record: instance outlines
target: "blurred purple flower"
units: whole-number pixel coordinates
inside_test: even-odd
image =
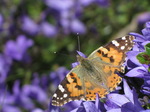
[[[36,86],[40,86],[44,91],[47,91],[47,87],[48,89],[51,82],[50,77],[49,79],[49,75],[42,74],[42,75],[40,78],[39,75],[36,73],[34,73],[33,76],[32,85]]]
[[[18,107],[11,105],[4,105],[2,108],[1,112],[21,112],[21,109]]]
[[[86,28],[84,24],[78,19],[77,18],[69,19],[71,17],[64,17],[66,18],[62,17],[60,21],[60,25],[61,24],[63,28],[65,33],[70,33],[71,32],[75,33],[84,34],[86,32]]]
[[[58,20],[61,25],[62,26],[65,33],[67,33],[67,34],[72,32],[73,33],[77,33],[84,34],[86,32],[86,28],[85,26],[78,18],[79,15],[82,10],[81,5],[79,6],[76,5],[81,3],[78,3],[72,0],[68,1],[68,0],[61,1],[63,0],[46,0],[46,4],[51,8],[57,10],[59,13],[60,18]],[[66,1],[68,2],[65,2]]]
[[[150,21],[150,12],[146,12],[139,14],[137,18],[137,22],[139,26],[140,28],[140,26],[143,27],[145,23],[145,22]]]
[[[14,102],[15,101],[15,97],[13,97],[13,96],[8,90],[7,86],[5,85],[4,85],[0,87],[0,111],[3,112],[21,112],[20,108],[17,107]]]
[[[42,110],[44,109],[37,108],[31,111],[32,112],[49,112],[44,110]]]
[[[33,78],[31,83],[33,84],[31,85],[39,85],[40,83],[40,78],[38,73],[33,73]]]
[[[2,14],[0,14],[0,31],[4,30],[3,29],[3,24],[4,20]]]
[[[68,71],[65,67],[62,67],[58,68],[55,72],[51,72],[50,75],[50,79],[53,84],[55,87],[55,89],[58,85],[65,77],[69,71],[69,69]]]
[[[52,8],[60,11],[66,10],[70,10],[70,8],[72,8],[74,4],[74,1],[72,0],[67,1],[69,0],[45,0],[46,4],[47,5]]]
[[[96,0],[94,1],[102,7],[108,7],[110,3],[109,0]]]
[[[74,20],[70,21],[70,30],[74,33],[84,34],[86,32],[86,28],[84,24],[80,21],[77,19],[72,19]]]
[[[93,3],[95,0],[82,0],[77,2],[80,2],[81,5],[84,6],[84,7],[89,5]]]
[[[14,104],[15,104],[19,107],[21,107],[27,110],[31,110],[35,108],[35,106],[32,100],[22,92],[22,88],[20,86],[20,81],[16,80],[18,81],[15,81],[13,88],[13,95],[12,95],[14,98]]]
[[[5,78],[6,79],[12,63],[12,61],[9,57],[2,54],[0,54],[0,84],[5,82]]]
[[[11,40],[7,41],[6,45],[5,46],[4,52],[6,56],[8,56],[13,59],[19,61],[24,61],[24,60],[28,61],[29,59],[29,57],[27,53],[27,49],[33,45],[33,41],[31,39],[27,39],[24,35],[20,35],[18,36],[16,41]]]
[[[22,23],[22,30],[31,35],[36,35],[38,33],[39,29],[39,25],[36,24],[32,19],[27,16],[24,16],[20,19],[23,19],[20,21],[22,21],[21,25]]]
[[[57,35],[57,31],[56,27],[52,25],[47,22],[43,22],[42,24],[41,22],[41,28],[40,26],[41,31],[45,36],[50,37],[55,37]]]
[[[27,96],[35,101],[39,102],[40,103],[45,103],[47,100],[48,99],[47,96],[46,92],[43,90],[41,90],[43,89],[38,86],[32,85],[24,85],[22,89],[22,95],[23,93],[26,97]]]

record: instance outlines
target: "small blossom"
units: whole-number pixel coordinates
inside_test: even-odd
[[[2,54],[0,54],[0,84],[5,82],[6,79],[12,63],[12,61],[9,57]]]
[[[45,2],[47,3],[45,4],[52,8],[60,11],[67,10],[71,8],[72,6],[73,8],[73,3],[75,3],[71,0],[67,1],[69,0],[63,0],[65,1],[59,0],[46,0]]]
[[[22,93],[26,96],[27,96],[32,99],[39,102],[39,103],[43,103],[44,102],[48,100],[46,99],[48,99],[46,94],[44,90],[41,90],[43,89],[38,86],[32,85],[24,85],[22,89]]]
[[[0,14],[0,31],[4,30],[3,29],[3,24],[4,20],[2,14]]]
[[[57,31],[56,27],[52,25],[47,22],[43,22],[41,25],[41,29],[40,27],[42,33],[47,37],[55,37],[57,33]]]
[[[32,19],[27,16],[24,16],[20,19],[22,19],[22,24],[21,22],[22,26],[22,30],[31,35],[36,35],[38,33],[39,29],[39,25],[36,24]]]
[[[68,71],[65,67],[62,67],[58,68],[55,72],[51,72],[50,75],[50,79],[53,83],[55,87],[56,88],[60,82],[64,79],[67,74],[68,74],[69,70]]]
[[[33,45],[33,41],[31,39],[27,39],[24,35],[20,35],[18,36],[16,41],[10,40],[6,43],[4,51],[5,55],[10,57],[11,58],[15,60],[21,61],[25,60],[28,55],[27,53],[27,49]]]
[[[1,111],[4,112],[21,112],[21,109],[17,107],[8,105],[4,105]]]

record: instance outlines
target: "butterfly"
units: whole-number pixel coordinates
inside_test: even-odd
[[[57,89],[53,96],[52,101],[52,105],[57,106],[61,106],[71,101],[77,100],[94,101],[96,98],[96,94],[98,94],[100,98],[104,98],[107,94],[116,89],[119,84],[121,83],[122,79],[116,72],[120,72],[124,73],[124,68],[123,64],[125,60],[126,56],[126,52],[132,49],[134,44],[134,41],[135,37],[130,35],[128,35],[117,39],[110,42],[104,46],[100,47],[94,51],[86,58],[83,57],[79,55],[77,55],[77,60],[80,64],[78,65],[71,70],[66,76],[63,81],[59,84]]]

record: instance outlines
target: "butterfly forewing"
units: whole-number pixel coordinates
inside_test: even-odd
[[[101,47],[97,49],[89,55],[89,58],[94,58],[98,57],[103,61],[107,63],[110,63],[116,66],[120,65],[121,64],[125,61],[126,53],[128,51],[133,47],[134,43],[133,41],[135,38],[134,36],[128,35],[129,36],[125,36],[112,41],[104,46]]]
[[[104,46],[97,49],[93,52],[91,53],[87,59],[90,60],[96,59],[96,63],[92,65],[96,68],[98,68],[98,72],[101,72],[99,73],[94,73],[90,74],[90,73],[85,74],[86,72],[84,72],[82,65],[79,65],[71,70],[70,73],[67,74],[65,78],[58,87],[56,91],[53,96],[52,103],[52,105],[59,106],[61,106],[70,101],[77,100],[95,100],[96,98],[96,93],[98,93],[101,98],[105,97],[108,93],[116,89],[116,88],[119,84],[120,83],[122,78],[116,74],[116,71],[123,71],[122,65],[125,60],[126,54],[126,52],[130,50],[133,47],[134,43],[133,41],[135,38],[136,37],[128,35],[130,36],[125,36],[112,41]],[[94,75],[92,76],[95,77],[97,76],[93,74],[99,74],[101,79],[99,80],[96,80],[96,78],[91,79],[90,75]],[[98,81],[99,81],[100,85],[101,83],[105,85],[103,86],[95,86],[94,83]]]

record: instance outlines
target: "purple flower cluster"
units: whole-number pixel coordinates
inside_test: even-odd
[[[128,52],[128,55],[127,53],[128,58],[127,65],[129,69],[132,69],[125,75],[129,77],[134,77],[138,78],[143,79],[144,83],[143,83],[141,88],[140,91],[141,92],[146,95],[150,95],[150,73],[149,69],[150,67],[150,63],[142,63],[138,62],[141,61],[137,59],[136,56],[141,53],[146,52],[146,47],[145,47],[149,42],[150,44],[150,22],[147,22],[146,24],[146,28],[143,29],[142,32],[143,35],[142,35],[135,33],[129,33],[133,35],[137,38],[136,40],[136,44],[132,51]],[[148,56],[147,58],[146,56],[146,60],[149,60]]]

